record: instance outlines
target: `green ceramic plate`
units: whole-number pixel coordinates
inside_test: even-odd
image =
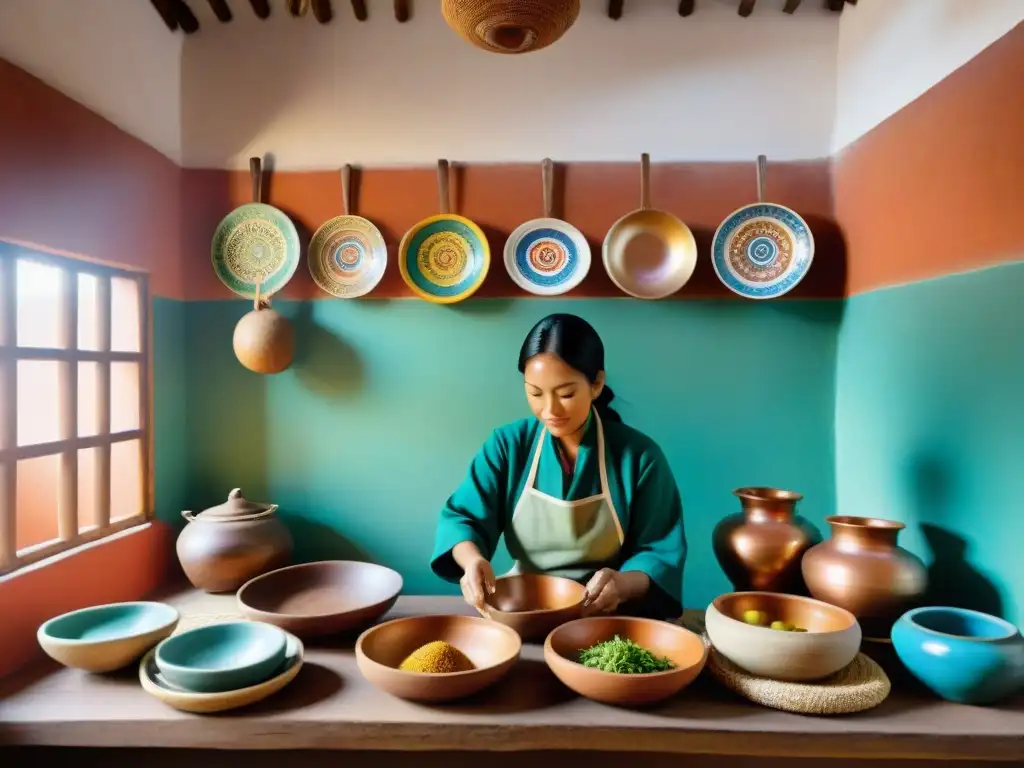
[[[300,260],[300,245],[297,231],[292,221],[280,209],[261,203],[252,203],[238,207],[224,218],[217,227],[211,246],[213,268],[220,280],[234,293],[247,298],[255,298],[257,283],[260,283],[260,296],[269,296],[280,290],[293,276]]]

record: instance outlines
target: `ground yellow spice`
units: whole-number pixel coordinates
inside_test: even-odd
[[[447,673],[468,671],[475,668],[467,656],[455,647],[444,641],[434,641],[422,646],[412,653],[401,663],[399,668],[404,671],[426,673]]]

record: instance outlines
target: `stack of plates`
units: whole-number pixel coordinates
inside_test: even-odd
[[[140,681],[144,690],[173,707],[189,712],[206,713],[228,710],[254,703],[276,693],[296,676],[302,665],[304,648],[298,638],[274,626],[258,622],[233,621],[195,628],[167,638],[145,657],[140,665]]]

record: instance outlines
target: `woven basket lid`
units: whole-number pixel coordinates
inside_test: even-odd
[[[495,53],[520,54],[541,49],[557,41],[574,24],[579,12],[580,0],[442,0],[442,11],[446,22],[461,36],[478,47]]]

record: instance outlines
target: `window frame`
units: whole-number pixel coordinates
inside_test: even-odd
[[[81,255],[55,251],[27,243],[0,239],[0,577],[26,566],[150,521],[154,512],[154,487],[152,306],[150,275],[146,270],[108,263]],[[60,268],[65,274],[62,296],[62,346],[54,348],[18,347],[17,264],[22,258]],[[47,456],[60,456],[57,514],[58,538],[17,550],[17,462]],[[58,363],[58,409],[60,437],[57,441],[24,446],[17,445],[18,397],[18,362],[25,359]],[[142,510],[137,514],[110,522],[113,444],[139,440]],[[137,284],[140,352],[111,352],[112,277],[131,279]],[[111,362],[137,362],[139,366],[139,429],[111,433]],[[79,275],[93,275],[98,281],[98,350],[79,350]],[[81,361],[98,363],[97,409],[98,429],[95,435],[79,437],[78,401],[79,397],[78,372]],[[79,531],[79,450],[98,448],[94,489],[97,526]]]

